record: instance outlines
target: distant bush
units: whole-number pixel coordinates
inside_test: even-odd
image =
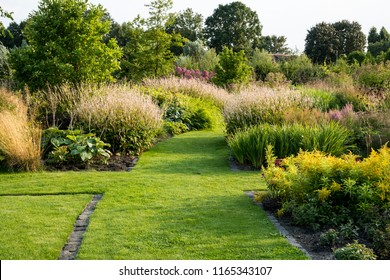
[[[165,126],[170,134],[178,134],[193,130],[198,130],[210,128],[216,125],[215,114],[219,110],[209,101],[203,100],[180,93],[174,93],[161,89],[145,88],[139,88],[144,93],[152,97],[155,102],[163,111],[163,118],[165,122]]]
[[[317,65],[313,65],[310,59],[306,55],[302,55],[295,58],[282,62],[280,66],[282,73],[286,76],[288,80],[292,81],[292,83],[296,85],[299,84],[303,84],[317,80],[323,77],[324,73],[321,67]]]
[[[22,100],[3,88],[0,88],[0,163],[4,162],[7,168],[12,170],[35,171],[41,168],[40,155],[40,144],[41,130],[36,126],[28,115],[27,108]]]
[[[257,82],[258,81],[265,81],[266,78],[268,74],[278,72],[279,70],[279,66],[274,60],[272,55],[264,51],[259,51],[261,50],[256,49],[253,54],[250,60],[250,64],[254,70]]]
[[[215,76],[212,81],[218,86],[224,87],[230,90],[235,90],[243,85],[249,84],[248,83],[252,74],[252,67],[248,66],[248,61],[245,55],[244,51],[236,52],[229,48],[225,47],[219,55],[219,62],[215,68]]]
[[[275,155],[279,158],[284,158],[289,156],[298,154],[299,150],[310,151],[317,150],[328,154],[332,154],[338,156],[344,153],[350,148],[351,138],[351,133],[346,129],[335,123],[331,123],[315,126],[309,126],[298,124],[271,125],[267,124],[258,125],[242,131],[238,131],[228,139],[228,144],[237,160],[241,163],[250,163],[258,168],[265,164],[266,156],[266,149],[268,145],[274,146]]]
[[[356,75],[356,79],[359,87],[369,92],[380,93],[384,91],[390,91],[390,64],[387,64],[387,66],[379,65],[365,65],[358,69]]]
[[[161,131],[163,123],[161,109],[152,101],[151,97],[144,95],[137,91],[126,87],[116,86],[108,86],[100,89],[100,93],[90,97],[84,95],[75,111],[75,115],[77,120],[76,124],[85,130],[94,133],[104,141],[110,144],[112,151],[128,153],[134,155],[138,155],[153,145],[156,138]]]

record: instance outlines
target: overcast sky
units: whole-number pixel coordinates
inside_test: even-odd
[[[374,26],[380,29],[383,25],[390,32],[390,0],[242,0],[240,1],[248,6],[258,14],[263,30],[262,35],[271,35],[286,36],[288,45],[292,49],[296,48],[300,51],[304,50],[304,42],[308,29],[323,21],[331,23],[345,19],[359,22],[362,26],[363,32],[367,35],[370,28]],[[120,23],[133,20],[139,14],[146,18],[148,10],[144,5],[150,3],[150,0],[89,0],[90,3],[97,4],[102,4],[116,21]],[[212,14],[219,4],[226,4],[235,1],[229,0],[174,0],[174,6],[173,11],[177,12],[185,10],[187,8],[191,8],[196,12],[201,14],[206,18]],[[0,4],[6,11],[13,12],[13,16],[16,22],[26,19],[31,12],[37,9],[39,0],[0,0]],[[1,19],[7,27],[9,22]]]

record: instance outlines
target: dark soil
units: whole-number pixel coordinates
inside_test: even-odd
[[[130,171],[134,167],[138,160],[138,157],[131,156],[125,155],[127,156],[112,155],[106,165],[105,163],[80,164],[56,165],[45,164],[46,171],[79,171],[86,170],[107,171]]]

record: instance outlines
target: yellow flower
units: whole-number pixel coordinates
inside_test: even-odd
[[[336,192],[341,190],[341,185],[338,183],[334,181],[333,182],[331,186],[332,187],[330,187],[333,192]]]
[[[331,191],[326,188],[322,188],[321,190],[317,190],[318,194],[318,197],[321,202],[323,202],[330,196],[331,192]]]

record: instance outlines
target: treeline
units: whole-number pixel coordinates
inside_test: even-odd
[[[147,5],[149,9],[149,18],[138,18],[121,24],[114,21],[106,9],[100,5],[93,5],[84,0],[41,0],[38,9],[30,14],[29,18],[19,23],[13,22],[6,28],[2,28],[0,52],[0,80],[11,80],[20,88],[27,85],[32,91],[65,83],[75,84],[86,83],[104,83],[116,80],[140,81],[146,78],[156,78],[168,76],[174,73],[187,78],[201,77],[222,86],[240,85],[251,80],[266,80],[268,73],[282,73],[284,77],[272,75],[268,79],[287,79],[297,83],[305,82],[321,75],[316,65],[333,64],[340,59],[347,60],[349,64],[382,63],[390,59],[390,35],[383,26],[379,33],[374,26],[368,36],[368,52],[365,52],[367,37],[362,31],[359,23],[344,20],[336,23],[320,23],[310,29],[306,35],[305,56],[296,56],[288,47],[284,36],[263,36],[261,23],[256,12],[239,1],[217,7],[211,16],[205,19],[190,8],[178,13],[171,13],[173,0],[156,0]],[[305,66],[302,74],[290,64],[292,60]],[[240,67],[230,68],[232,63]]]

